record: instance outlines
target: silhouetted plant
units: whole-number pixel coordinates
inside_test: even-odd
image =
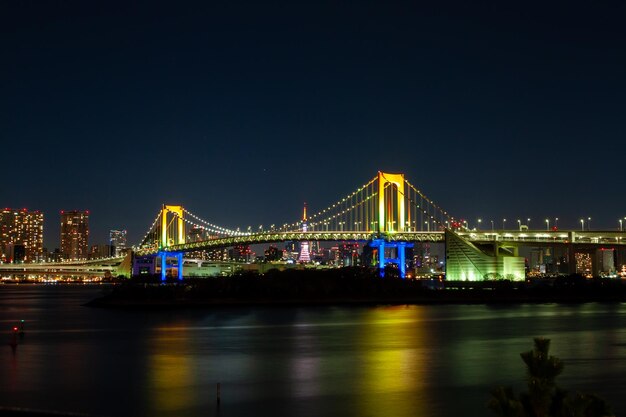
[[[611,409],[603,400],[595,395],[580,393],[570,394],[565,390],[558,387],[555,381],[557,376],[563,372],[564,365],[560,359],[549,355],[550,339],[540,338],[534,338],[534,349],[520,354],[527,368],[527,381],[528,391],[516,397],[511,387],[499,387],[491,391],[491,398],[487,405],[495,414],[501,417],[606,417],[613,416]]]

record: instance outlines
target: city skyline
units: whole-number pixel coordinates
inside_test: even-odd
[[[500,218],[477,217],[473,219],[458,217],[459,224],[471,230],[487,231],[492,230],[520,230],[524,229],[540,231],[545,230],[574,230],[589,231],[593,230],[604,231],[626,230],[626,217],[618,217],[614,220],[612,225],[605,219],[582,216],[578,218],[556,217],[541,217],[533,218],[522,216],[517,217],[513,216]],[[123,232],[126,240],[127,229],[118,227],[114,228],[106,228],[106,235],[94,237],[92,244],[105,244],[110,242],[112,232]],[[50,236],[53,232],[49,231],[43,234],[43,248],[50,252],[61,247],[61,241]],[[242,230],[256,230],[262,228],[263,224],[258,225],[234,226]],[[54,222],[51,229],[58,238],[61,228],[54,228],[59,222]],[[133,246],[139,243],[139,237],[131,238],[127,246]],[[62,210],[58,212],[61,223],[65,212],[74,212],[82,210]],[[29,208],[12,209],[8,207],[4,211],[11,211],[28,212]],[[32,212],[44,214],[40,209]],[[279,227],[281,223],[275,223],[275,228]],[[102,225],[99,225],[98,230],[102,230]],[[90,214],[91,210],[84,211]],[[266,229],[271,225],[266,224]],[[51,226],[47,223],[46,228]],[[43,225],[43,216],[41,221]],[[191,229],[185,232],[189,233]]]
[[[91,210],[94,242],[105,242],[109,229],[127,228],[130,245],[138,242],[162,204],[180,204],[220,225],[236,228],[298,219],[304,201],[314,213],[372,177],[377,171],[402,172],[426,194],[456,217],[490,228],[489,223],[529,218],[541,221],[558,217],[560,226],[576,229],[580,218],[593,218],[593,228],[616,229],[626,201],[618,186],[622,175],[620,149],[626,130],[622,118],[626,94],[623,17],[625,5],[592,5],[570,1],[566,5],[494,5],[454,2],[444,5],[260,5],[250,2],[216,6],[198,3],[191,7],[155,1],[150,7],[124,5],[117,8],[73,2],[33,6],[16,3],[1,6],[6,20],[0,40],[9,65],[3,67],[2,133],[4,148],[0,161],[7,172],[18,173],[0,195],[4,205],[42,211],[46,215],[45,246],[54,249],[58,234],[55,216],[61,209]]]

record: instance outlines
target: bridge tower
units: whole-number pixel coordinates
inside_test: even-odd
[[[184,210],[182,206],[174,205],[167,205],[163,204],[161,212],[161,233],[159,249],[159,254],[161,261],[161,277],[162,281],[166,281],[167,257],[175,257],[177,261],[177,276],[180,281],[183,277],[183,252],[176,252],[168,251],[167,248],[171,246],[185,243],[184,222]]]
[[[161,249],[172,245],[185,243],[184,224],[183,216],[184,211],[182,206],[167,205],[163,205],[161,212]],[[175,217],[176,223],[176,227],[173,236],[169,236],[168,233],[169,226],[168,221],[170,212]]]
[[[395,224],[398,224],[397,231],[404,231],[405,219],[405,205],[404,182],[405,184],[404,174],[396,174],[384,173],[379,171],[378,174],[378,209],[379,213],[378,226],[378,233],[386,233],[384,232],[393,233],[396,229]],[[393,187],[389,186],[396,186],[395,200],[393,197]],[[386,193],[385,187],[390,187],[390,193]]]
[[[397,241],[389,239],[390,235],[396,232],[401,232],[405,231],[405,207],[406,203],[404,174],[385,173],[378,171],[378,238],[373,239],[371,245],[378,250],[378,264],[380,277],[384,277],[384,268],[387,263],[392,263],[397,264],[401,278],[405,278],[406,272],[406,264],[405,251],[407,247],[413,247],[413,244],[403,241]],[[386,247],[394,251],[396,256],[386,257],[385,252]]]

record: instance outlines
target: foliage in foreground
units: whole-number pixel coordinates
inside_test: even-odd
[[[549,355],[550,339],[534,338],[534,349],[520,354],[527,368],[527,379],[528,391],[516,397],[511,387],[498,387],[492,391],[488,407],[500,417],[606,417],[613,416],[611,409],[603,400],[593,394],[585,394],[577,392],[572,394],[558,386],[555,381],[556,377],[561,374],[564,368],[564,364],[559,358]]]

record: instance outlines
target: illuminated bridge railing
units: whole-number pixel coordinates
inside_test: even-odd
[[[620,231],[568,231],[564,230],[554,231],[540,231],[536,230],[528,231],[504,230],[498,230],[494,231],[476,231],[458,232],[459,235],[473,242],[496,242],[517,243],[521,245],[529,243],[561,243],[588,244],[621,245],[626,244],[626,232]]]
[[[164,250],[174,252],[185,252],[241,245],[248,245],[288,241],[368,241],[379,238],[383,238],[388,241],[431,242],[444,242],[444,231],[426,232],[398,232],[382,235],[375,233],[364,231],[360,232],[350,231],[313,231],[307,232],[297,231],[295,232],[270,232],[213,239],[169,246]],[[145,248],[140,248],[135,252],[139,255],[148,255],[157,253],[159,249],[155,247],[149,247]]]

